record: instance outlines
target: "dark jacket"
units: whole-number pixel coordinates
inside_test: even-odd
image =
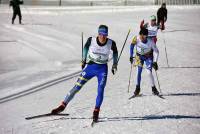
[[[19,9],[19,5],[24,3],[22,2],[24,1],[16,0],[11,0],[9,5],[13,7],[13,9]]]
[[[157,13],[157,17],[159,20],[163,20],[166,21],[167,19],[167,9],[162,7],[158,9]]]

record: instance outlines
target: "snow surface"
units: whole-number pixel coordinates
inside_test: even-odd
[[[164,33],[158,32],[158,45],[160,52],[158,74],[162,92],[166,99],[161,99],[151,95],[151,88],[145,71],[143,72],[142,87],[141,85],[142,92],[145,96],[136,98],[132,100],[127,100],[133,93],[135,86],[135,67],[133,71],[130,93],[127,93],[128,81],[130,68],[129,59],[129,45],[133,36],[138,34],[139,28],[139,24],[142,19],[148,20],[149,16],[156,13],[158,7],[154,6],[126,7],[85,7],[73,8],[64,7],[60,8],[54,7],[26,7],[22,6],[23,21],[24,25],[18,25],[18,17],[13,25],[10,24],[11,20],[11,10],[6,6],[1,6],[0,9],[0,82],[0,98],[22,91],[30,87],[80,70],[81,48],[81,32],[84,32],[84,42],[88,36],[95,36],[97,32],[97,27],[101,24],[107,24],[109,27],[109,37],[115,40],[120,51],[129,28],[131,32],[119,63],[117,75],[113,75],[109,72],[108,80],[105,92],[104,102],[101,108],[100,117],[101,122],[92,128],[89,126],[91,122],[91,118],[95,102],[97,82],[95,78],[88,82],[83,88],[75,97],[63,113],[67,113],[71,115],[60,117],[47,117],[30,120],[25,120],[25,117],[40,114],[47,113],[53,108],[57,107],[68,91],[71,89],[77,78],[71,79],[22,97],[0,104],[0,133],[4,134],[62,134],[66,133],[83,134],[98,133],[103,134],[118,133],[123,134],[127,133],[144,134],[199,134],[200,128],[200,65],[199,61],[200,39],[200,23],[200,6],[174,6],[168,7],[169,16],[166,25],[166,30]],[[165,50],[166,45],[170,69],[167,66]],[[109,66],[109,70],[112,64],[110,61]]]

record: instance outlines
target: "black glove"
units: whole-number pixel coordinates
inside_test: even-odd
[[[111,72],[112,70],[113,75],[116,73],[117,69],[117,64],[113,64],[112,68]]]
[[[130,57],[130,63],[133,64],[133,62],[135,58],[136,57]]]
[[[81,65],[82,69],[83,70],[86,64],[86,62],[85,61],[81,61]]]
[[[158,67],[157,62],[153,62],[152,66],[155,70],[156,72],[158,69]]]

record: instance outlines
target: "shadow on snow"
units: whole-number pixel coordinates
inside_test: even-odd
[[[188,115],[149,115],[147,116],[141,116],[125,117],[101,117],[99,118],[99,122],[103,122],[116,121],[140,121],[157,120],[171,120],[188,119],[195,119],[199,120],[200,118],[200,116]],[[93,118],[85,117],[62,117],[60,118],[54,119],[43,121],[44,122],[54,121],[59,120],[90,120]]]
[[[163,94],[163,96],[200,96],[200,93],[171,93],[169,94]]]

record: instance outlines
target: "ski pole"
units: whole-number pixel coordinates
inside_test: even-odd
[[[133,65],[134,64],[131,64],[131,68],[129,76],[129,80],[128,89],[128,94],[129,92],[130,84],[132,71]]]
[[[83,31],[81,34],[82,46],[82,61],[83,59]]]
[[[130,33],[130,28],[128,32],[125,40],[122,48],[119,56],[117,62],[118,63],[120,58],[125,45],[127,40]]]
[[[163,34],[163,40],[165,48],[165,53],[167,64],[168,68],[169,66],[168,58],[166,45],[165,39],[164,32],[162,32]]]
[[[157,79],[158,85],[160,92],[161,94],[162,92],[160,86],[159,78],[158,77],[157,71],[155,70],[156,77]]]

